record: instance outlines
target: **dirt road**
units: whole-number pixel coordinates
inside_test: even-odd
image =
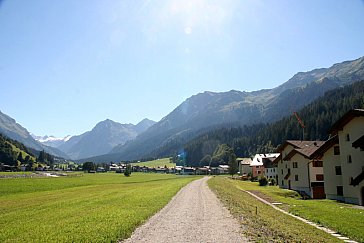
[[[136,230],[131,237],[123,242],[249,242],[242,236],[240,224],[234,219],[230,213],[221,203],[212,191],[208,187],[206,182],[209,178],[205,178],[194,181],[189,184],[185,187],[158,213],[152,217],[143,225]]]

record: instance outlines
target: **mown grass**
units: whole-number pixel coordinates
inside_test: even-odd
[[[163,207],[180,188],[198,177],[190,177],[184,176],[133,173],[131,177],[126,177],[120,174],[112,173],[104,173],[102,174],[85,174],[81,177],[37,178],[0,179],[0,242],[112,242],[129,237],[135,228]]]
[[[287,211],[334,230],[343,235],[360,242],[364,242],[364,210],[352,207],[353,205],[341,203],[333,200],[301,200],[297,193],[291,190],[281,189],[277,186],[269,186],[261,187],[255,182],[241,181],[235,185],[242,189],[253,191],[258,191],[262,193],[272,201],[284,203],[278,206]]]
[[[163,158],[161,159],[154,160],[152,161],[140,162],[136,163],[132,163],[132,165],[144,166],[149,167],[165,167],[163,166],[171,167],[175,167],[176,165],[175,163],[171,163],[170,158]]]
[[[341,242],[340,240],[322,231],[304,223],[290,216],[286,215],[259,201],[248,194],[241,191],[238,187],[241,187],[241,181],[233,180],[223,177],[213,177],[208,182],[209,186],[216,192],[218,196],[236,217],[240,219],[241,224],[245,227],[246,236],[258,242]]]

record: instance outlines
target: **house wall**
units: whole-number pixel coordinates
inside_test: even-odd
[[[252,169],[249,164],[240,164],[240,168],[239,172],[240,170],[240,175],[252,173]]]
[[[290,151],[294,149],[295,148],[291,145],[286,145],[286,146],[282,152],[281,150],[281,159],[278,163],[277,169],[278,179],[277,184],[278,184],[280,188],[285,188],[285,189],[289,188],[288,181],[289,180],[284,180],[285,175],[288,173],[288,162],[283,160],[283,159]]]
[[[335,200],[344,201],[344,197],[342,196],[337,195],[337,187],[339,186],[343,186],[342,175],[336,175],[336,171],[335,167],[337,166],[341,166],[340,155],[334,155],[334,146],[338,146],[340,144],[336,144],[333,146],[325,152],[322,158],[323,160],[323,166],[325,184],[325,188],[326,198],[329,199]]]
[[[264,166],[250,166],[252,169],[252,176],[255,177],[260,177],[258,176],[264,175],[265,170]]]
[[[296,153],[290,160],[291,161],[287,161],[288,165],[288,168],[291,168],[291,174],[289,178],[290,181],[291,179],[291,189],[294,190],[299,191],[303,191],[307,194],[312,197],[311,192],[311,190],[309,180],[308,166],[312,167],[309,163],[309,160],[305,158],[301,155]],[[293,162],[297,162],[297,168],[293,168]],[[298,180],[296,182],[295,178],[296,174],[298,176]],[[310,173],[311,178],[312,176],[313,173]]]
[[[272,167],[274,168],[265,168],[265,177],[269,179],[269,178],[273,178],[276,179],[278,168],[276,167]]]
[[[364,134],[364,117],[357,117],[353,119],[343,127],[343,130],[338,132],[339,137],[340,151],[340,158],[342,166],[342,177],[343,187],[345,202],[356,204],[363,204],[362,199],[360,192],[364,185],[363,181],[357,186],[353,186],[349,185],[351,177],[355,178],[357,176],[362,172],[364,165],[364,152],[360,150],[360,148],[356,149],[352,147],[352,143],[359,138]],[[352,162],[348,164],[348,158],[349,154],[351,156]],[[349,133],[350,141],[345,138]]]

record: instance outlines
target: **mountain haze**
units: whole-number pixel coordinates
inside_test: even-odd
[[[201,133],[201,129],[220,124],[235,124],[244,125],[265,122],[273,122],[287,115],[309,103],[321,96],[327,91],[336,88],[344,86],[356,81],[364,79],[364,59],[363,57],[353,61],[347,61],[334,65],[329,68],[316,69],[308,72],[299,72],[286,82],[276,88],[251,92],[232,91],[219,93],[213,92],[206,92],[195,95],[189,98],[180,105],[169,114],[141,135],[123,145],[119,145],[112,149],[109,155],[102,156],[97,158],[98,161],[112,157],[118,160],[131,160],[140,159],[151,154],[154,151],[172,141],[176,141],[176,138],[187,141],[195,137]]]
[[[114,147],[120,144],[124,144],[126,142],[135,138],[139,134],[143,132],[156,122],[146,119],[142,120],[141,122],[136,125],[130,124],[123,124],[107,119],[104,121],[100,122],[90,131],[84,133],[80,135],[71,137],[70,139],[60,146],[58,148],[69,155],[73,159],[79,159],[94,156],[101,155],[109,152]]]

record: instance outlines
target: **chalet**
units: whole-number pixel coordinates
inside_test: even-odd
[[[250,164],[250,166],[252,170],[252,177],[256,177],[264,175],[265,170],[263,160],[273,160],[279,156],[279,153],[272,153],[270,154],[256,154]]]
[[[301,195],[312,198],[325,198],[323,164],[322,159],[313,157],[315,151],[319,149],[325,142],[319,141],[307,141],[287,140],[283,145],[278,148],[278,152],[280,152],[279,160],[275,161],[278,165],[278,185],[282,188],[291,189],[299,192]]]
[[[329,131],[331,138],[313,155],[317,157],[322,157],[325,182],[325,186],[326,198],[332,199],[354,204],[364,205],[364,109],[356,109],[348,112],[333,125]]]
[[[237,158],[237,160],[239,167],[239,174],[242,176],[247,176],[252,173],[252,168],[250,166],[251,161],[252,163],[252,159],[250,158]]]

